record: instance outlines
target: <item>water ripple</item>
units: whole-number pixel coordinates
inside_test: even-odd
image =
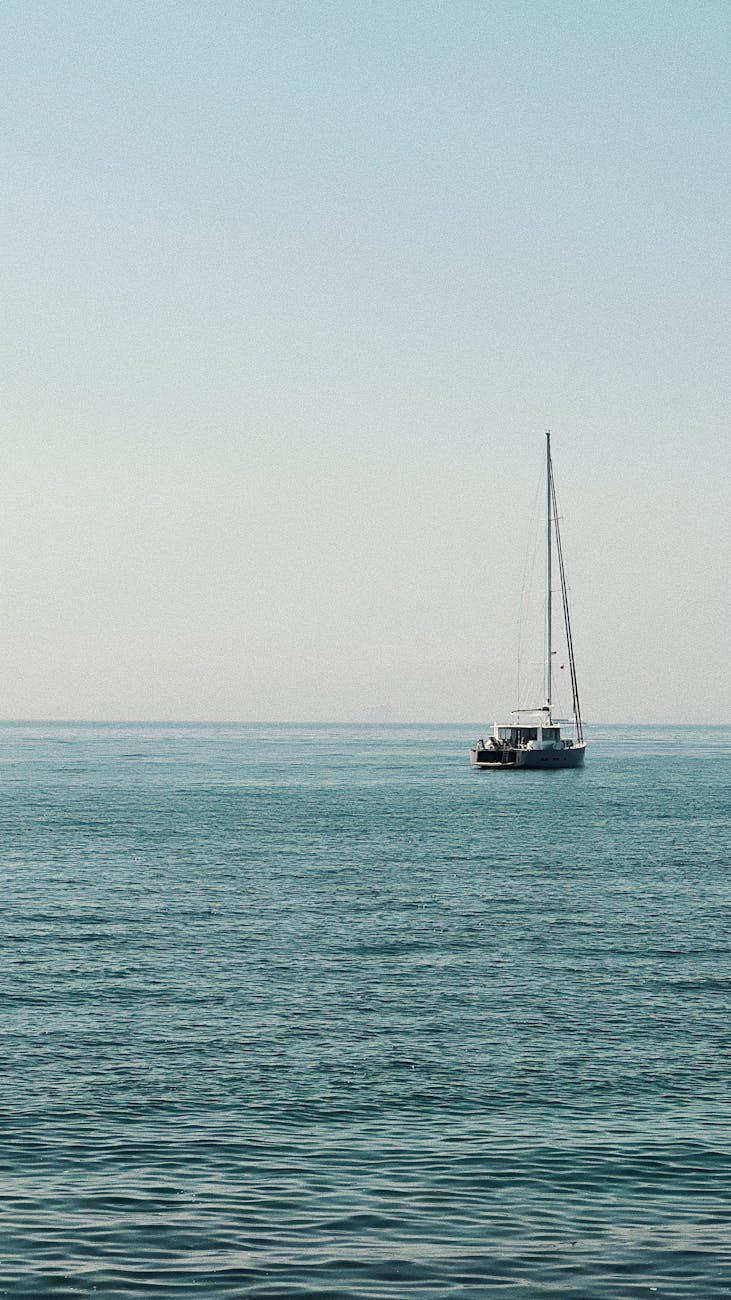
[[[0,726],[3,897],[0,990],[3,1012],[2,1173],[0,1294],[10,1296],[227,1296],[388,1300],[470,1297],[713,1300],[731,1295],[731,1144],[728,1136],[731,858],[727,794],[731,746],[725,729],[595,729],[588,767],[573,780],[486,779],[468,768],[463,733],[450,728],[295,728],[298,766],[286,763],[293,735],[278,727]]]

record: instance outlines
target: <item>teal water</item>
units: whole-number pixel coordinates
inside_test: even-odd
[[[2,1089],[0,1294],[13,1296],[420,1297],[677,1297],[710,1300],[731,1295],[731,940],[730,730],[721,728],[593,728],[586,768],[579,772],[478,772],[468,766],[469,729],[448,727],[14,725],[0,726]]]

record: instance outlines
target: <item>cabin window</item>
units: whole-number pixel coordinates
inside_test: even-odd
[[[553,741],[558,739],[559,732],[558,728],[543,728],[543,740]]]

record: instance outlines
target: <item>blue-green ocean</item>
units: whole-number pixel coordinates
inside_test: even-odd
[[[474,771],[466,753],[478,732],[462,727],[9,724],[0,727],[2,1086],[0,1295],[18,1296],[413,1297],[679,1297],[706,1300],[731,1296],[731,831],[731,730],[720,728],[591,728],[586,769],[578,772]]]

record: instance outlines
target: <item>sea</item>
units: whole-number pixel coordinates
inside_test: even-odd
[[[0,1296],[191,1296],[378,1300],[560,1297],[707,1300],[731,1296],[731,729],[718,727],[591,727],[584,771],[478,771],[467,760],[478,731],[462,726],[35,724],[0,725],[1,1010]]]

